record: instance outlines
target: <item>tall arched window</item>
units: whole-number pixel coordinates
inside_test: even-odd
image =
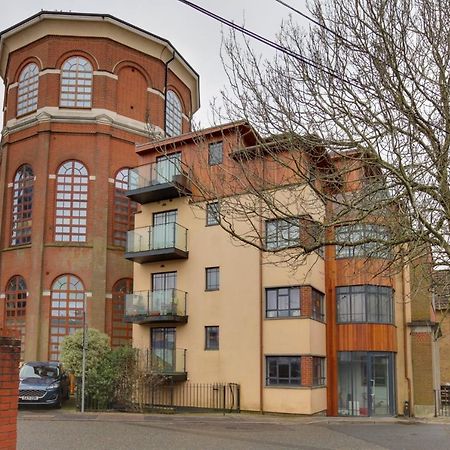
[[[32,209],[33,193],[34,175],[31,166],[27,165],[22,165],[16,172],[14,177],[13,188],[12,220],[11,235],[11,246],[26,244],[31,243],[32,217]]]
[[[83,164],[77,161],[66,161],[58,170],[57,175],[56,198],[55,240],[55,241],[74,242],[85,242],[87,231],[87,212],[88,190],[88,183],[89,179],[87,170]]]
[[[115,178],[114,197],[113,224],[113,243],[117,246],[125,247],[126,243],[127,231],[134,227],[134,215],[136,211],[136,203],[130,200],[125,194],[128,189],[128,169],[125,168],[118,171]]]
[[[92,98],[93,70],[92,66],[88,60],[79,56],[74,56],[65,61],[62,67],[61,74],[61,87],[60,106],[66,107],[85,108],[91,108]]]
[[[26,317],[27,287],[24,278],[17,274],[8,281],[5,292],[6,296],[5,321],[6,327],[20,332],[21,338],[21,358],[23,361],[23,354],[24,350]]]
[[[165,123],[166,131],[167,136],[176,136],[182,134],[182,110],[181,103],[177,95],[173,91],[169,90],[166,95],[166,112],[165,116],[166,124]]]
[[[38,66],[34,63],[30,63],[25,66],[21,72],[19,78],[18,83],[17,106],[17,116],[19,116],[36,110],[38,101],[39,71]]]
[[[85,292],[83,284],[79,278],[71,274],[65,274],[56,279],[52,286],[51,293],[50,322],[49,349],[49,360],[58,362],[60,354],[60,345],[66,335],[70,335],[74,333],[83,326],[84,307],[83,309]]]
[[[126,294],[132,293],[132,279],[121,279],[114,284],[112,291],[112,302],[111,335],[111,346],[114,347],[130,344],[132,337],[132,324],[124,322],[125,304],[125,298]]]

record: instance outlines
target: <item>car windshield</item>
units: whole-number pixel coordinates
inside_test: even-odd
[[[58,368],[54,367],[51,367],[43,365],[39,365],[33,366],[25,364],[20,371],[20,379],[31,378],[41,378],[45,377],[50,378],[57,378],[58,374]]]

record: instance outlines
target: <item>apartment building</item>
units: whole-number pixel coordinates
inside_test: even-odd
[[[113,347],[131,341],[131,326],[123,321],[124,295],[132,290],[132,264],[123,258],[127,230],[132,227],[136,205],[124,195],[128,184],[128,169],[138,164],[134,144],[149,141],[149,135],[175,135],[190,131],[190,118],[199,106],[199,76],[168,41],[107,14],[91,14],[42,11],[0,33],[0,75],[5,84],[4,121],[1,143],[0,177],[0,325],[20,330],[22,335],[22,360],[58,360],[61,340],[82,326],[86,298],[88,324],[110,335]]]
[[[285,255],[296,251],[289,248],[308,235],[308,217],[321,221],[327,210],[308,185],[289,176],[289,156],[279,149],[276,163],[265,157],[261,139],[247,123],[239,122],[137,146],[140,165],[130,171],[128,197],[142,205],[136,218],[134,231],[130,232],[125,257],[134,262],[134,294],[127,295],[125,315],[133,325],[133,346],[151,350],[156,368],[175,382],[232,382],[241,384],[241,407],[246,410],[287,413],[353,416],[387,416],[400,414],[414,403],[411,353],[413,349],[411,271],[409,266],[394,274],[383,270],[386,254],[378,254],[367,246],[319,249],[296,264]],[[262,181],[279,208],[289,208],[292,220],[274,220],[265,205],[252,203],[249,183],[261,187]],[[306,146],[297,158],[308,175],[342,162],[329,160],[322,148]],[[362,233],[386,232],[381,225],[361,224],[356,228],[340,227],[335,233],[345,233],[357,241]],[[247,220],[236,220],[237,198],[243,198],[249,210]],[[247,245],[233,238],[223,227],[247,238]],[[348,172],[357,180],[363,168],[358,164]],[[264,252],[251,244],[259,239],[272,253]],[[325,189],[317,178],[316,188]],[[421,303],[430,305],[425,295]],[[346,184],[355,189],[355,182]]]

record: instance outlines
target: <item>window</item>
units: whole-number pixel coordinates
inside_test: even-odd
[[[215,290],[219,290],[219,267],[210,267],[205,269],[206,275],[206,290],[209,291]]]
[[[88,173],[84,165],[77,161],[66,161],[59,169],[57,173],[56,200],[55,241],[72,242],[85,242],[87,231],[87,216],[88,178]]]
[[[60,106],[64,107],[85,108],[91,108],[92,96],[93,72],[92,67],[89,61],[84,58],[78,56],[74,56],[65,61],[62,67],[61,74],[61,87]]]
[[[301,360],[300,356],[266,356],[266,386],[274,386],[278,385],[282,386],[286,385],[301,386]]]
[[[315,289],[312,289],[312,294],[311,292],[312,300],[312,318],[319,321],[324,321],[325,319],[325,314],[324,310],[325,306],[324,302],[325,298],[324,294]]]
[[[299,219],[294,217],[287,220],[281,219],[266,221],[266,248],[269,250],[274,250],[281,249],[298,245],[299,243],[300,234]]]
[[[266,289],[266,318],[281,317],[296,317],[300,316],[300,291],[299,287],[290,287],[286,288],[276,288]]]
[[[338,323],[351,323],[358,322],[381,323],[393,323],[393,293],[392,288],[380,286],[362,285],[360,286],[345,286],[336,288],[337,312],[337,317]]]
[[[218,225],[220,221],[220,209],[219,204],[216,200],[216,202],[208,203],[206,207],[206,226],[209,226]]]
[[[5,300],[6,304],[5,313],[5,323],[6,327],[20,332],[21,338],[21,358],[23,361],[23,357],[25,338],[26,316],[27,292],[27,288],[25,280],[22,276],[17,275],[13,277],[8,281],[5,292],[6,299]]]
[[[182,110],[181,103],[177,95],[173,91],[169,90],[166,95],[166,111],[165,118],[166,122],[165,126],[167,137],[176,136],[182,134]]]
[[[17,171],[14,177],[13,188],[12,222],[11,239],[11,246],[26,244],[31,243],[32,219],[32,207],[33,195],[34,175],[31,166],[27,165],[22,165]]]
[[[80,279],[73,275],[70,274],[61,276],[53,283],[51,291],[50,322],[49,351],[49,361],[58,361],[60,356],[60,346],[65,336],[74,334],[79,329],[83,327],[84,305],[84,298],[85,294],[84,287]]]
[[[112,303],[111,326],[111,347],[116,347],[130,344],[132,337],[132,324],[124,322],[125,306],[125,295],[133,292],[132,287],[132,279],[121,279],[115,283],[112,289]]]
[[[113,222],[113,244],[125,248],[126,245],[127,231],[134,228],[134,215],[137,209],[136,203],[132,201],[126,196],[126,192],[128,189],[128,168],[122,169],[116,174],[114,188],[114,199]]]
[[[20,74],[18,82],[17,105],[17,116],[23,115],[36,110],[38,102],[39,72],[38,66],[34,63],[30,63],[24,67]]]
[[[214,143],[210,143],[208,147],[208,162],[210,166],[215,165],[221,164],[223,161],[223,142],[216,142]]]
[[[219,348],[219,326],[206,326],[205,329],[205,349],[208,350],[218,350]]]
[[[386,226],[370,224],[357,224],[349,226],[341,226],[335,229],[335,233],[336,241],[345,244],[336,247],[336,258],[368,257],[379,258],[390,258],[390,253],[383,243],[389,240],[389,232]],[[354,245],[356,242],[362,242],[364,243]]]
[[[325,361],[325,357],[317,357],[315,356],[312,358],[313,362],[313,386],[324,386],[326,383]]]

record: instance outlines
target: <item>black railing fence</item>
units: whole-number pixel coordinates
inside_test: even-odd
[[[450,385],[440,385],[440,391],[436,391],[436,407],[435,416],[450,416]]]
[[[157,385],[143,381],[126,388],[129,394],[128,402],[118,401],[117,398],[99,399],[92,395],[86,393],[85,400],[85,410],[145,410],[149,409],[192,410],[204,410],[230,412],[240,412],[240,385],[235,383],[176,383],[170,381]],[[76,403],[77,409],[81,410],[81,382],[77,382]]]

